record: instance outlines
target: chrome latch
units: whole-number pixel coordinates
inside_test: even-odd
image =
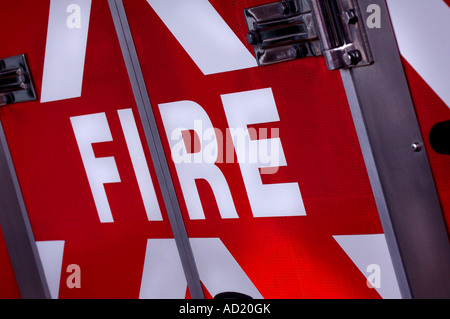
[[[253,46],[258,65],[262,66],[306,57],[323,55],[326,61],[328,69],[333,70],[373,64],[373,58],[362,21],[358,4],[356,0],[286,0],[245,9],[244,13],[249,31],[247,35],[247,42]]]
[[[24,54],[2,59],[0,59],[0,106],[16,103],[36,100],[37,98],[28,65]]]

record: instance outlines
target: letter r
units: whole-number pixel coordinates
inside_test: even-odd
[[[181,101],[169,103],[161,104],[159,106],[165,130],[170,144],[175,165],[190,218],[193,219],[205,219],[205,217],[197,188],[195,182],[198,179],[203,179],[207,181],[213,191],[222,218],[238,218],[237,214],[227,181],[220,169],[216,166],[218,145],[217,138],[210,120],[204,109],[198,104],[192,101]],[[198,135],[200,143],[200,151],[192,154],[189,153],[184,145],[179,150],[181,154],[177,154],[175,149],[183,139],[182,132],[188,130],[192,130]],[[215,157],[209,156],[208,161],[205,161],[205,154],[208,147],[205,147],[206,142],[205,131],[207,131],[213,136],[209,136],[209,145]]]

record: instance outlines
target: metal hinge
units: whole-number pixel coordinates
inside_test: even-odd
[[[26,59],[25,55],[18,55],[2,59],[0,59],[0,106],[16,103],[30,101],[37,99],[28,65]]]
[[[257,63],[261,66],[288,61],[309,56],[324,56],[328,69],[333,70],[373,64],[373,59],[358,4],[356,0],[291,0],[271,3],[250,8],[244,10],[248,28],[247,41],[254,47]]]

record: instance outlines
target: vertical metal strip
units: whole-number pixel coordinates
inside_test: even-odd
[[[367,28],[367,33],[375,61],[374,65],[341,71],[353,118],[379,213],[403,298],[450,298],[450,277],[448,273],[450,266],[450,246],[447,230],[422,137],[390,21],[388,11],[384,0],[358,0],[362,14],[361,23],[365,23],[369,16],[367,9],[369,5],[377,5],[380,9],[381,28]],[[412,148],[413,143],[420,143],[421,148]]]
[[[108,0],[111,12],[124,59],[141,120],[157,177],[179,253],[186,277],[190,293],[193,299],[203,299],[204,295],[194,257],[187,234],[165,154],[148,94],[137,54],[126,14],[122,0]]]
[[[21,296],[25,299],[51,299],[50,293],[41,262],[23,198],[15,170],[2,124],[0,124],[0,223]]]

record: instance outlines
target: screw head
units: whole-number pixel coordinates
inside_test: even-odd
[[[422,147],[420,143],[418,142],[414,142],[411,146],[412,151],[416,152],[420,152],[422,149]]]
[[[354,24],[358,21],[358,17],[356,15],[355,11],[352,9],[353,10],[345,11],[342,14],[342,18],[344,22],[344,23],[349,24]]]
[[[360,51],[358,50],[351,50],[343,55],[343,59],[345,64],[348,66],[356,65],[362,60],[362,56]]]
[[[248,32],[246,37],[247,41],[250,45],[255,45],[259,43],[259,39],[258,35],[255,31],[252,31]]]

